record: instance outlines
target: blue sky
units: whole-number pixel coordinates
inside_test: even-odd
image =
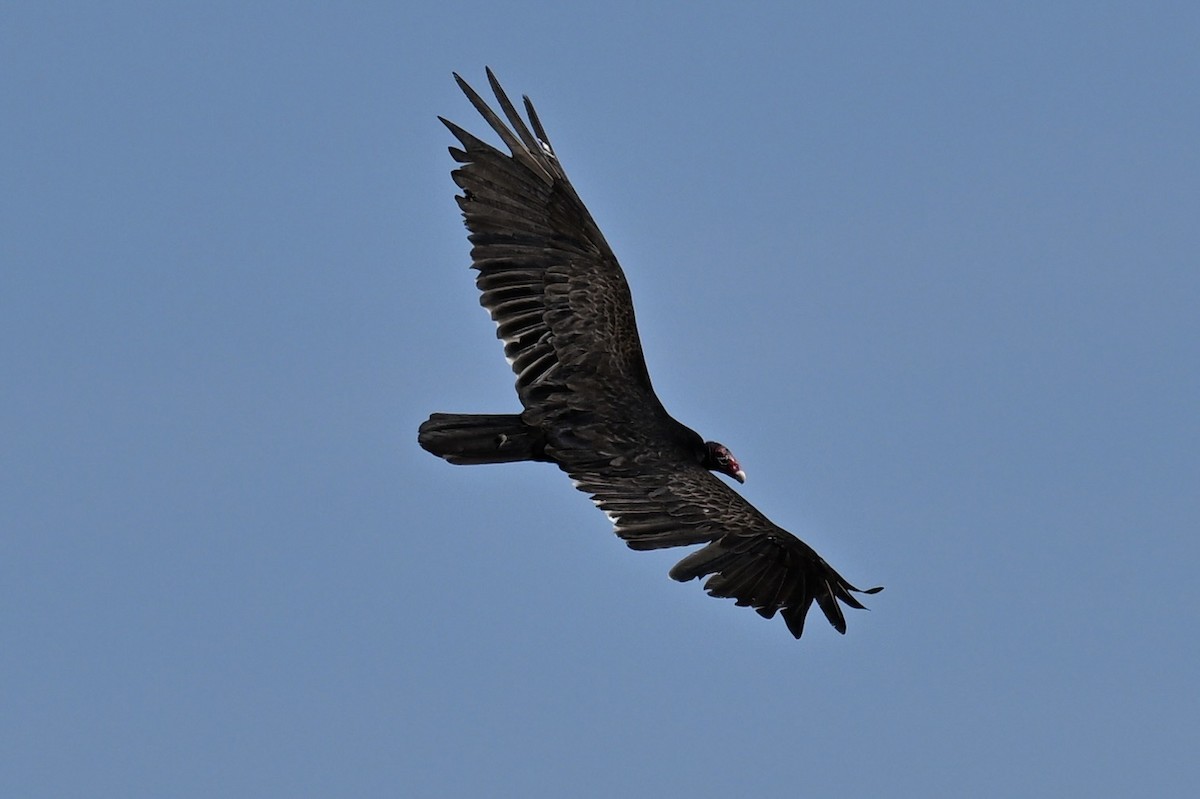
[[[567,3],[415,3],[399,4],[8,4],[0,14],[0,353],[7,377],[0,401],[0,794],[25,797],[921,796],[1181,796],[1197,784],[1200,465],[1200,52],[1193,4],[729,4],[611,3],[586,11]],[[732,448],[749,474],[745,497],[814,546],[853,583],[887,586],[839,637],[814,615],[805,638],[665,577],[679,553],[631,553],[559,472],[541,464],[456,469],[418,450],[414,430],[430,411],[513,411],[512,377],[473,287],[439,113],[479,132],[483,126],[449,78],[454,69],[481,88],[488,63],[514,95],[532,95],[567,170],[628,272],[654,385],[675,417]]]

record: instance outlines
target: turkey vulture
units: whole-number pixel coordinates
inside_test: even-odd
[[[497,325],[523,410],[514,414],[433,414],[419,429],[419,446],[455,465],[539,460],[556,464],[603,510],[631,549],[643,550],[703,544],[672,567],[670,577],[681,582],[708,576],[704,586],[711,596],[732,598],[769,619],[779,611],[792,635],[801,638],[807,613],[814,599],[834,628],[844,634],[847,624],[838,600],[853,608],[864,608],[851,592],[872,594],[852,586],[807,545],[766,518],[711,471],[745,482],[745,474],[726,446],[708,441],[669,415],[654,392],[641,349],[629,287],[614,254],[566,176],[530,100],[524,97],[527,125],[488,68],[487,76],[508,126],[460,76],[454,75],[459,87],[511,152],[507,155],[448,120],[439,117],[462,146],[449,149],[458,166],[451,175],[463,194],[455,198],[465,218],[481,302]]]

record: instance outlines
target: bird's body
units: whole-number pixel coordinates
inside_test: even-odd
[[[711,471],[745,481],[741,468],[725,446],[704,439],[669,415],[654,392],[641,349],[629,288],[618,262],[560,166],[531,103],[525,98],[528,127],[489,70],[487,75],[511,130],[457,74],[461,89],[511,151],[507,155],[443,118],[464,149],[450,148],[460,166],[452,176],[463,192],[457,199],[468,227],[481,302],[490,312],[516,377],[516,391],[524,409],[518,414],[434,414],[419,428],[420,445],[456,465],[534,460],[555,463],[604,510],[630,548],[645,549],[707,544],[680,561],[670,573],[677,581],[710,576],[704,587],[714,596],[732,597],[768,618],[780,611],[793,635],[800,637],[808,609],[815,600],[836,630],[846,631],[840,602],[861,609],[850,585],[808,546],[766,518]]]

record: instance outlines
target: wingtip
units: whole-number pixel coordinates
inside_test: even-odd
[[[502,106],[509,101],[507,96],[500,82],[493,71],[490,67],[485,66],[485,72],[490,87]]]
[[[458,139],[460,143],[466,146],[467,138],[464,137],[469,136],[460,126],[444,117],[438,115],[437,119]],[[449,149],[453,150],[456,149],[452,147]]]

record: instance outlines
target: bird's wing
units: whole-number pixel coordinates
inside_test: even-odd
[[[616,533],[633,549],[644,550],[699,544],[706,545],[686,556],[673,567],[669,575],[680,582],[708,576],[704,586],[711,596],[734,598],[737,605],[753,607],[762,617],[771,618],[779,611],[793,636],[800,638],[807,613],[814,600],[835,629],[844,634],[847,625],[839,601],[853,608],[864,608],[851,592],[874,594],[882,588],[858,589],[843,578],[808,545],[770,521],[743,497],[698,464],[681,461],[642,467],[631,471],[572,472],[576,487],[588,493],[614,523]]]
[[[504,153],[451,122],[441,119],[463,146],[449,151],[460,165],[451,175],[463,192],[457,199],[468,227],[481,302],[490,312],[516,376],[516,390],[527,409],[543,405],[552,397],[558,405],[578,393],[596,395],[595,385],[620,386],[625,397],[638,396],[657,404],[643,358],[629,288],[617,260],[559,164],[530,100],[524,98],[527,126],[489,69],[487,76],[508,126],[457,73],[457,84],[511,152]]]

